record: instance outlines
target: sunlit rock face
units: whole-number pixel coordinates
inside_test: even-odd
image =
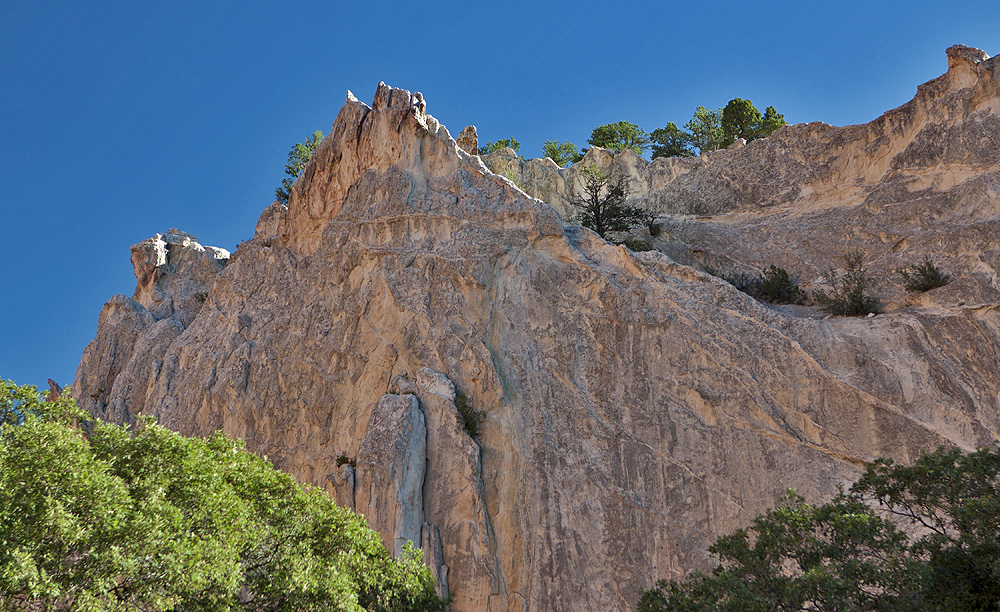
[[[327,489],[342,504],[365,514],[391,548],[417,537],[443,591],[455,592],[454,611],[627,611],[654,581],[709,566],[708,543],[780,501],[789,487],[818,503],[859,474],[864,462],[882,454],[904,462],[939,444],[994,446],[1000,436],[999,198],[997,153],[1000,68],[980,52],[953,46],[947,74],[920,87],[915,100],[866,125],[837,128],[820,124],[790,126],[763,140],[690,160],[644,160],[593,149],[583,163],[616,164],[633,177],[633,198],[661,212],[660,252],[634,253],[564,221],[570,214],[578,170],[536,160],[518,165],[515,180],[537,200],[463,150],[427,111],[421,95],[380,85],[370,108],[351,95],[292,193],[287,207],[273,204],[262,213],[255,236],[211,275],[206,297],[189,318],[152,307],[172,296],[169,282],[146,304],[153,253],[137,264],[137,299],[115,296],[101,313],[97,337],[85,354],[72,392],[95,414],[122,421],[142,412],[185,434],[202,435],[218,429],[239,437],[299,479]],[[852,248],[865,251],[887,311],[873,318],[827,318],[814,307],[765,306],[691,265],[750,271],[775,262],[810,285]],[[893,270],[931,255],[955,280],[918,297],[905,295]],[[477,439],[463,425],[459,405],[484,413]]]

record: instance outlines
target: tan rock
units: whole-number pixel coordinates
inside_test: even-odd
[[[457,145],[463,150],[472,155],[479,155],[478,135],[475,126],[468,126],[463,128],[457,139]]]
[[[864,126],[791,125],[764,139],[692,160],[644,160],[591,148],[585,162],[620,165],[633,179],[635,198],[663,212],[661,252],[633,253],[578,227],[565,227],[554,209],[567,208],[578,169],[559,170],[541,161],[517,162],[516,184],[551,194],[553,206],[535,199],[458,147],[426,109],[422,96],[380,85],[371,108],[350,97],[292,193],[287,211],[269,206],[262,216],[259,235],[240,248],[239,257],[215,275],[207,300],[187,327],[166,329],[144,305],[119,295],[102,310],[97,337],[86,351],[72,392],[96,413],[124,420],[142,410],[187,435],[224,429],[303,481],[326,487],[370,516],[389,543],[418,537],[430,566],[456,595],[454,610],[527,611],[632,610],[642,589],[710,563],[706,545],[781,500],[789,487],[818,503],[858,476],[864,461],[882,455],[906,462],[938,444],[995,445],[1000,436],[1000,340],[997,152],[984,144],[998,133],[996,61],[966,62],[955,52],[955,69],[977,74],[975,82],[952,72],[921,87],[915,100]],[[684,263],[720,262],[752,270],[771,261],[811,280],[853,246],[866,249],[881,276],[930,252],[956,277],[952,284],[915,298],[881,283],[893,307],[873,319],[821,318],[815,307],[768,307]],[[426,421],[425,464],[419,523],[413,480],[392,466],[418,464],[417,410]],[[479,441],[458,427],[454,387],[486,415]],[[160,265],[155,242],[142,250],[136,276],[146,288]],[[359,460],[356,474],[335,465],[341,453]]]

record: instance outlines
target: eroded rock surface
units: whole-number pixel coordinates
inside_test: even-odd
[[[863,127],[791,126],[769,138],[693,160],[643,161],[594,149],[587,155],[624,166],[635,179],[635,196],[660,208],[667,229],[659,252],[633,253],[578,227],[564,227],[557,195],[573,184],[574,173],[536,159],[519,168],[518,182],[553,204],[530,197],[457,146],[417,94],[380,85],[371,108],[349,95],[332,129],[292,191],[288,206],[272,205],[262,213],[255,236],[212,281],[207,299],[190,321],[155,314],[144,304],[117,295],[102,311],[97,337],[84,356],[73,393],[96,413],[124,420],[141,411],[186,434],[203,435],[219,428],[242,439],[300,480],[329,488],[342,504],[364,510],[394,548],[400,537],[419,539],[442,587],[455,592],[454,611],[629,611],[643,588],[710,563],[706,545],[781,500],[788,487],[819,503],[859,474],[864,462],[882,454],[904,462],[939,444],[995,446],[1000,435],[1000,316],[997,306],[997,160],[985,141],[997,138],[997,64],[969,50],[952,48],[948,74],[921,87],[914,101]],[[957,280],[919,298],[896,297],[890,312],[869,319],[815,318],[816,309],[767,307],[685,263],[724,262],[753,269],[770,261],[807,275],[826,268],[850,247],[874,249],[877,273],[932,251]],[[457,417],[456,390],[486,417],[478,440],[470,438]],[[424,425],[424,480],[418,497],[414,478],[396,478],[387,466],[418,467],[420,416]],[[371,507],[394,501],[421,510],[390,521]],[[358,469],[336,463],[340,456],[357,458]],[[537,190],[523,168],[539,174]],[[136,266],[140,288],[151,282]]]

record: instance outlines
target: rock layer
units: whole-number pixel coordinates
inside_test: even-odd
[[[915,101],[863,127],[794,126],[743,147],[691,160],[643,162],[593,149],[589,158],[624,165],[634,179],[636,197],[661,208],[668,230],[658,252],[633,253],[561,220],[557,195],[572,187],[574,172],[534,161],[520,168],[520,183],[552,204],[529,196],[464,151],[427,111],[422,96],[380,85],[371,109],[350,94],[331,131],[294,187],[287,207],[273,204],[262,213],[255,236],[212,278],[207,299],[189,320],[117,295],[102,311],[97,338],[84,355],[73,394],[94,413],[124,421],[141,411],[188,435],[224,429],[299,478],[335,492],[339,501],[364,513],[393,549],[402,538],[418,538],[442,588],[455,592],[454,610],[625,611],[657,580],[708,566],[707,543],[781,500],[789,487],[818,502],[857,476],[865,461],[884,454],[904,462],[939,444],[995,445],[1000,433],[1000,318],[997,306],[997,163],[972,135],[997,136],[996,63],[953,47],[948,74],[922,87]],[[885,243],[885,268],[922,252],[939,239],[957,280],[929,297],[896,300],[892,312],[869,319],[815,318],[815,308],[770,308],[683,263],[721,261],[752,267],[766,260],[798,262],[797,272],[824,269],[848,247]],[[485,418],[479,440],[468,437],[456,407],[456,387]],[[908,237],[880,236],[889,222],[904,223]],[[416,491],[421,444],[424,479]],[[933,141],[959,143],[929,151]],[[546,179],[526,179],[525,166]],[[818,237],[835,227],[837,240]],[[150,282],[137,265],[140,287]]]

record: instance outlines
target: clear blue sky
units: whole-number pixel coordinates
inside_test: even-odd
[[[772,104],[791,122],[822,121],[838,125],[866,122],[912,98],[917,85],[946,71],[945,47],[958,42],[1000,54],[1000,4],[993,2],[751,2],[597,1],[423,2],[226,2],[175,0],[142,2],[7,0],[0,2],[0,186],[3,226],[0,247],[0,377],[43,386],[49,377],[64,385],[72,382],[83,348],[94,337],[100,308],[112,295],[135,290],[128,246],[174,226],[197,235],[203,243],[231,249],[252,234],[259,212],[272,201],[290,147],[318,128],[327,133],[349,89],[369,104],[379,81],[425,94],[429,111],[455,134],[465,125],[476,124],[481,141],[518,138],[525,156],[538,156],[544,139],[569,140],[583,147],[594,126],[626,119],[650,131],[672,121],[683,125],[699,104],[718,109],[733,97],[750,98],[760,109]]]

